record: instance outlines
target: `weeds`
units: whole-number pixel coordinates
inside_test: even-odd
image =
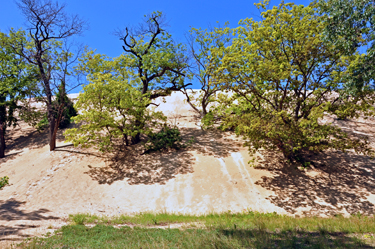
[[[3,176],[5,177],[0,178],[0,189],[4,187],[4,186],[9,184],[9,177],[7,176]]]

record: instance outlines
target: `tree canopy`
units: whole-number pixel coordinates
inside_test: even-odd
[[[9,35],[1,32],[0,33],[0,158],[4,156],[4,151],[6,147],[5,138],[6,128],[10,126],[15,126],[18,120],[15,115],[15,111],[22,107],[20,101],[31,93],[36,87],[36,73],[35,68],[13,50],[12,45],[19,43],[27,44],[25,32],[21,30],[17,31],[12,30]]]
[[[71,141],[75,146],[80,145],[84,147],[94,146],[103,151],[110,151],[119,140],[126,146],[131,144],[131,139],[138,134],[148,134],[157,127],[158,122],[165,121],[165,117],[159,112],[154,112],[148,108],[151,101],[146,94],[141,94],[139,81],[133,78],[127,69],[122,66],[126,64],[128,57],[124,55],[113,59],[111,59],[104,55],[96,54],[92,51],[87,51],[80,64],[77,70],[81,70],[88,73],[87,77],[89,84],[83,88],[84,92],[79,95],[78,100],[75,106],[80,112],[78,116],[73,118],[75,122],[80,124],[80,127],[67,130],[65,134],[67,141]]]
[[[319,2],[320,10],[324,16],[326,26],[324,30],[325,37],[325,41],[334,43],[337,46],[345,53],[349,55],[357,51],[361,55],[351,67],[350,73],[345,78],[347,90],[352,94],[358,92],[374,83],[375,75],[375,0],[329,0]]]
[[[300,160],[302,152],[309,151],[319,151],[330,148],[344,150],[353,148],[364,153],[371,152],[366,142],[350,138],[337,127],[323,120],[326,114],[335,114],[347,117],[353,117],[362,114],[373,114],[374,95],[370,92],[354,98],[349,98],[345,95],[341,76],[348,68],[352,61],[358,60],[358,55],[353,54],[345,56],[339,48],[331,43],[324,42],[322,35],[325,24],[317,13],[317,8],[314,3],[307,6],[283,3],[266,11],[267,0],[256,5],[263,10],[262,15],[263,20],[258,22],[248,18],[241,21],[241,26],[232,30],[224,30],[219,32],[232,32],[237,36],[233,40],[231,45],[223,49],[219,48],[215,53],[223,57],[217,71],[221,80],[218,84],[222,90],[230,90],[236,94],[226,102],[231,108],[223,108],[227,114],[223,124],[224,127],[235,127],[236,133],[244,135],[251,150],[256,150],[262,148],[281,151],[288,160]]]

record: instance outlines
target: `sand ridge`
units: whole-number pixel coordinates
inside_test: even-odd
[[[259,155],[260,160],[256,168],[248,166],[248,162],[251,158],[241,139],[228,132],[212,131],[203,131],[199,128],[197,119],[190,106],[183,101],[184,97],[181,93],[173,93],[164,103],[160,100],[158,110],[163,111],[170,121],[178,125],[184,138],[195,137],[195,143],[189,148],[176,151],[158,152],[141,155],[141,146],[134,146],[124,154],[108,156],[91,149],[75,148],[65,142],[61,131],[59,131],[57,150],[49,152],[47,134],[38,132],[24,124],[9,132],[8,139],[10,143],[6,158],[0,160],[0,176],[8,175],[11,184],[0,191],[0,240],[20,239],[28,236],[41,234],[64,225],[69,214],[82,213],[109,215],[131,214],[148,211],[155,212],[169,212],[191,214],[204,214],[212,212],[242,212],[248,210],[294,215],[330,215],[336,213],[348,214],[358,212],[373,214],[375,199],[375,161],[364,156],[335,153],[327,153],[320,157],[314,170],[304,170],[282,167],[265,152]],[[339,122],[353,132],[360,132],[374,135],[374,121],[359,121]]]

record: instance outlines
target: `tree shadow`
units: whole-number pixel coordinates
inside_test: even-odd
[[[366,242],[356,237],[346,233],[340,232],[336,232],[332,233],[323,231],[319,232],[295,231],[284,231],[272,232],[265,229],[219,229],[218,233],[232,240],[234,240],[243,248],[338,248],[336,247],[345,248],[374,248],[373,246],[366,244]],[[220,245],[215,245],[219,248],[223,247]]]
[[[143,184],[147,185],[152,184],[164,184],[169,180],[180,174],[193,173],[192,163],[194,162],[193,156],[186,150],[173,150],[166,152],[157,152],[141,155],[143,148],[137,145],[138,146],[133,146],[124,152],[118,151],[114,153],[109,159],[107,167],[93,167],[89,165],[90,170],[84,173],[89,175],[101,184],[111,184],[116,181],[122,180],[126,178],[129,184]]]
[[[108,157],[107,166],[103,167],[93,167],[89,165],[90,170],[85,173],[91,176],[91,178],[97,181],[101,184],[111,184],[116,181],[127,179],[129,184],[164,184],[169,180],[174,178],[179,174],[193,173],[193,166],[195,162],[195,158],[192,153],[194,151],[207,155],[218,157],[225,157],[229,156],[231,152],[235,152],[239,150],[240,144],[231,139],[226,138],[225,133],[218,131],[211,131],[207,132],[191,128],[186,128],[181,131],[185,142],[194,136],[195,141],[190,147],[177,150],[172,149],[143,154],[144,149],[141,144],[130,146],[124,151],[118,150],[112,155]]]
[[[191,151],[195,151],[206,156],[223,157],[228,157],[231,153],[239,151],[243,144],[237,140],[233,139],[234,134],[229,134],[231,133],[221,131],[217,129],[203,130],[195,128],[184,128],[181,133],[186,140],[194,136],[194,140],[195,140],[190,149]]]
[[[59,217],[51,216],[46,216],[46,213],[51,212],[46,209],[41,209],[31,212],[27,212],[20,210],[21,206],[27,202],[18,201],[14,199],[10,199],[2,202],[0,199],[0,221],[8,221],[27,220],[31,221],[48,220],[53,220],[60,219]],[[34,228],[39,227],[34,225],[26,225],[24,224],[18,225],[19,224],[11,226],[6,226],[0,225],[0,240],[4,240],[9,235],[20,237],[28,237],[28,235],[22,234],[21,235],[21,231],[30,228]]]
[[[105,158],[105,156],[101,153],[96,152],[92,152],[85,150],[81,148],[77,148],[72,145],[74,144],[69,144],[65,145],[57,146],[56,147],[54,151],[68,152],[71,153],[84,155],[88,156],[92,156],[100,158]]]
[[[7,161],[15,159],[18,154],[22,153],[22,151],[17,151],[19,152],[15,152],[6,154],[4,158],[0,158],[0,166],[2,163],[6,163]]]
[[[314,162],[313,169],[307,170],[301,170],[292,165],[277,163],[274,161],[280,160],[270,153],[264,155],[266,160],[271,163],[266,164],[262,167],[256,167],[272,171],[273,175],[272,177],[263,176],[261,180],[255,183],[275,193],[267,198],[274,204],[285,209],[289,213],[296,213],[300,207],[309,211],[303,211],[303,215],[331,215],[348,212],[349,214],[360,213],[367,215],[374,214],[375,210],[374,204],[365,198],[370,194],[375,194],[375,161],[366,156],[349,154],[331,151],[310,156],[309,160]]]
[[[5,157],[0,160],[0,164],[5,162],[16,158],[17,154],[20,154],[25,148],[34,149],[41,148],[49,144],[48,134],[48,130],[46,129],[42,131],[38,131],[34,128],[30,127],[24,128],[17,127],[12,129],[7,130],[6,137],[6,144],[7,146],[5,152]],[[66,140],[63,134],[66,129],[73,128],[77,126],[75,124],[71,124],[66,128],[58,130],[56,138],[59,141]],[[14,151],[16,152],[9,153],[9,151]]]
[[[37,131],[37,130],[33,128],[29,128],[27,129],[23,129],[22,135],[20,135],[13,139],[12,138],[17,131],[18,130],[8,132],[7,135],[7,146],[6,151],[13,150],[21,150],[25,148],[40,148],[45,146],[49,144],[48,131],[47,129],[46,129],[42,131]],[[67,128],[63,128],[65,129],[59,129],[56,136],[57,140],[64,140],[65,138],[63,134],[63,133]],[[72,123],[68,128],[71,128],[73,127]]]

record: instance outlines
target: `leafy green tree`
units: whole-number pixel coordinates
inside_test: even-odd
[[[5,137],[7,127],[17,125],[18,120],[15,115],[15,111],[22,109],[21,100],[24,98],[36,87],[36,70],[24,59],[15,52],[12,47],[12,44],[19,43],[27,44],[24,31],[13,31],[8,35],[0,31],[0,158],[4,157],[6,148]]]
[[[359,52],[366,50],[353,64],[349,72],[345,77],[346,86],[349,94],[354,94],[373,83],[375,78],[375,0],[329,0],[319,2],[319,6],[324,18],[326,25],[324,32],[325,41],[333,43],[349,55],[356,51]]]
[[[130,76],[140,83],[139,88],[140,92],[149,100],[153,100],[160,97],[169,96],[172,91],[178,91],[192,84],[184,84],[184,79],[186,75],[187,61],[185,54],[185,47],[181,44],[175,44],[170,35],[164,28],[164,15],[160,12],[155,12],[145,17],[145,23],[140,25],[138,29],[130,30],[126,27],[125,32],[120,38],[124,43],[123,48],[126,54],[127,62],[124,66],[128,69]],[[140,133],[136,133],[132,139],[133,144],[140,142]],[[142,127],[143,125],[141,121],[137,119],[136,124],[137,127]]]
[[[351,149],[367,154],[372,152],[365,141],[349,137],[346,133],[324,120],[325,115],[332,114],[339,114],[346,117],[356,117],[360,115],[373,115],[374,111],[373,104],[375,99],[371,91],[364,92],[356,97],[348,98],[344,91],[342,76],[352,62],[358,59],[358,55],[343,56],[342,51],[331,43],[324,42],[322,36],[325,25],[317,13],[317,8],[314,3],[308,6],[281,3],[279,6],[262,12],[263,20],[258,22],[248,18],[240,21],[241,26],[232,30],[237,37],[233,39],[231,46],[217,49],[218,57],[223,56],[221,63],[216,72],[220,75],[221,80],[218,84],[222,90],[229,90],[235,93],[223,103],[231,107],[217,110],[227,114],[223,121],[223,128],[233,127],[238,134],[244,135],[250,150],[254,151],[262,148],[281,151],[285,157],[291,161],[303,161],[303,153],[307,151],[320,151],[331,148],[344,151]],[[265,9],[268,1],[256,4],[259,9]]]
[[[150,101],[148,93],[144,94],[139,90],[139,84],[124,67],[128,59],[125,55],[121,56],[112,60],[104,55],[96,54],[92,51],[87,51],[76,70],[87,72],[88,85],[84,87],[83,92],[79,95],[78,100],[75,106],[81,114],[73,118],[74,121],[81,124],[79,128],[68,129],[64,134],[67,140],[72,142],[76,146],[88,147],[93,146],[102,151],[110,151],[119,139],[127,146],[131,144],[131,138],[139,134],[150,134],[160,121],[165,121],[165,118],[161,112],[154,112],[148,108]]]
[[[221,29],[218,28],[207,30],[192,28],[187,37],[188,41],[189,53],[191,60],[189,71],[190,78],[198,80],[201,86],[200,92],[198,97],[194,96],[196,94],[192,89],[190,93],[186,88],[180,90],[185,94],[187,101],[192,108],[203,118],[209,113],[209,104],[215,102],[216,95],[219,90],[217,85],[215,83],[216,81],[214,71],[215,73],[215,66],[219,63],[220,59],[211,55],[211,50],[214,48],[218,48],[226,46],[230,41],[230,37],[222,32],[216,32],[215,29]]]

